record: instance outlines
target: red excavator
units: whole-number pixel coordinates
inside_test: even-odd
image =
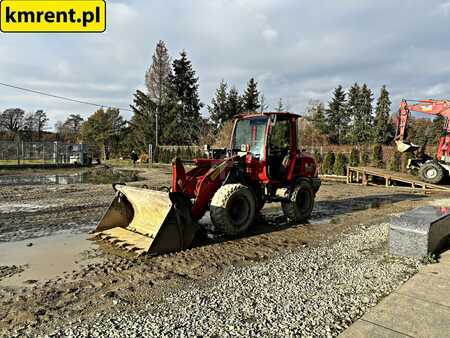
[[[407,100],[403,99],[401,103],[397,120],[397,126],[395,140],[399,152],[410,152],[415,154],[415,158],[410,159],[408,163],[408,169],[417,169],[421,180],[428,183],[436,184],[441,182],[450,172],[450,151],[449,147],[450,139],[450,129],[448,123],[450,115],[450,101],[444,100]],[[445,118],[445,122],[441,138],[440,139],[436,159],[425,154],[422,148],[412,143],[407,141],[407,129],[411,111],[437,116],[441,116]]]
[[[317,176],[316,163],[312,156],[301,149],[298,124],[300,116],[290,113],[273,112],[258,114],[245,114],[236,118],[229,147],[224,158],[203,158],[195,159],[193,168],[187,171],[180,159],[174,159],[172,165],[172,186],[164,191],[145,189],[122,185],[113,185],[118,194],[96,228],[99,237],[136,254],[159,254],[182,250],[190,247],[201,225],[197,222],[209,211],[211,220],[216,231],[228,235],[237,235],[245,232],[254,221],[256,212],[262,208],[265,203],[280,202],[284,213],[288,219],[298,222],[304,222],[310,216],[313,208],[315,195],[320,186],[320,180]]]

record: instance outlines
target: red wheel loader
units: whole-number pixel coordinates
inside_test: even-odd
[[[172,161],[172,188],[166,192],[120,185],[113,185],[117,195],[96,228],[97,236],[136,254],[159,254],[182,250],[190,247],[199,229],[198,222],[208,210],[215,230],[230,236],[242,234],[252,225],[256,213],[267,203],[280,201],[284,213],[288,219],[297,222],[305,222],[313,210],[315,196],[321,183],[317,175],[316,164],[313,157],[300,149],[298,124],[300,116],[286,112],[276,113],[248,114],[238,116],[235,121],[229,148],[224,159],[202,158],[194,160],[195,167],[186,172],[181,160],[177,158]]]

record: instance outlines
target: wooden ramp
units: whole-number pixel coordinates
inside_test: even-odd
[[[377,185],[383,184],[387,187],[394,187],[403,188],[426,191],[446,191],[450,192],[450,185],[439,185],[422,182],[418,177],[412,175],[371,167],[347,167],[347,184]]]

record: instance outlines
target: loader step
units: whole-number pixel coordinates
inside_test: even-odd
[[[347,184],[359,184],[367,186],[370,185],[378,185],[383,184],[387,187],[394,187],[402,189],[419,190],[426,192],[439,192],[446,191],[450,192],[450,185],[432,184],[421,181],[418,177],[404,173],[401,173],[373,167],[347,167]]]

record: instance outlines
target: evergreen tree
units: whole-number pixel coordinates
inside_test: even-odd
[[[377,101],[375,114],[373,142],[381,144],[387,144],[391,142],[393,136],[392,131],[393,128],[390,117],[390,109],[391,103],[388,92],[385,85],[383,85],[380,91],[380,95]]]
[[[325,174],[333,174],[333,169],[335,161],[335,155],[334,153],[330,151],[325,155],[322,166],[322,173]]]
[[[257,112],[260,107],[259,95],[260,95],[257,89],[257,82],[253,79],[255,78],[251,78],[247,84],[247,88],[244,93],[243,99],[244,105],[244,111],[251,112]]]
[[[328,128],[325,113],[325,108],[322,102],[319,102],[312,110],[310,120],[314,128],[318,130],[322,134],[327,134],[328,132]]]
[[[346,95],[341,85],[340,85],[334,90],[333,97],[329,103],[329,107],[327,113],[328,127],[330,139],[333,143],[343,144],[346,137],[347,127],[349,123],[350,119],[346,111]]]
[[[365,83],[360,89],[360,93],[358,97],[358,102],[356,110],[353,115],[352,138],[354,144],[368,143],[371,139],[372,135],[372,103],[373,99],[371,90],[370,90]]]
[[[279,98],[279,100],[276,108],[275,109],[276,112],[281,112],[285,111],[285,108],[284,107],[282,98]]]
[[[360,157],[359,150],[356,148],[352,148],[350,155],[349,165],[354,167],[358,166],[360,161]]]
[[[352,120],[350,140],[352,144],[359,144],[357,128],[360,127],[359,124],[360,117],[361,89],[356,82],[348,91],[347,108],[347,112]]]
[[[346,175],[347,167],[347,157],[344,155],[346,154],[338,153],[336,157],[335,163],[334,163],[333,167],[333,171],[335,175],[344,176]]]
[[[390,159],[388,163],[388,169],[392,171],[397,171],[397,172],[401,170],[401,161],[402,163],[401,157],[401,153],[397,151],[395,151],[393,156]]]
[[[363,166],[365,166],[369,164],[369,153],[367,145],[364,145],[362,148],[360,159],[360,164]]]
[[[236,87],[232,87],[229,92],[228,94],[227,105],[227,110],[229,115],[229,119],[244,112],[244,105],[242,97],[240,96],[238,91]]]
[[[375,144],[372,149],[372,165],[378,168],[382,168],[384,167],[383,158],[383,150],[381,145],[379,144]]]
[[[169,75],[169,102],[167,107],[169,120],[168,124],[165,128],[165,135],[169,143],[181,145],[186,144],[193,144],[199,141],[200,133],[201,120],[200,111],[203,105],[200,101],[198,90],[198,78],[185,51],[180,53],[180,58],[173,61],[173,73]]]
[[[211,105],[207,107],[210,114],[210,118],[216,132],[222,125],[226,121],[230,118],[228,110],[228,87],[226,82],[223,79],[220,83],[215,96],[211,101]]]
[[[131,105],[133,113],[131,120],[128,123],[132,132],[133,145],[140,151],[146,151],[149,144],[155,145],[155,116],[157,108],[157,103],[152,100],[148,95],[138,89],[134,94],[133,105]]]

